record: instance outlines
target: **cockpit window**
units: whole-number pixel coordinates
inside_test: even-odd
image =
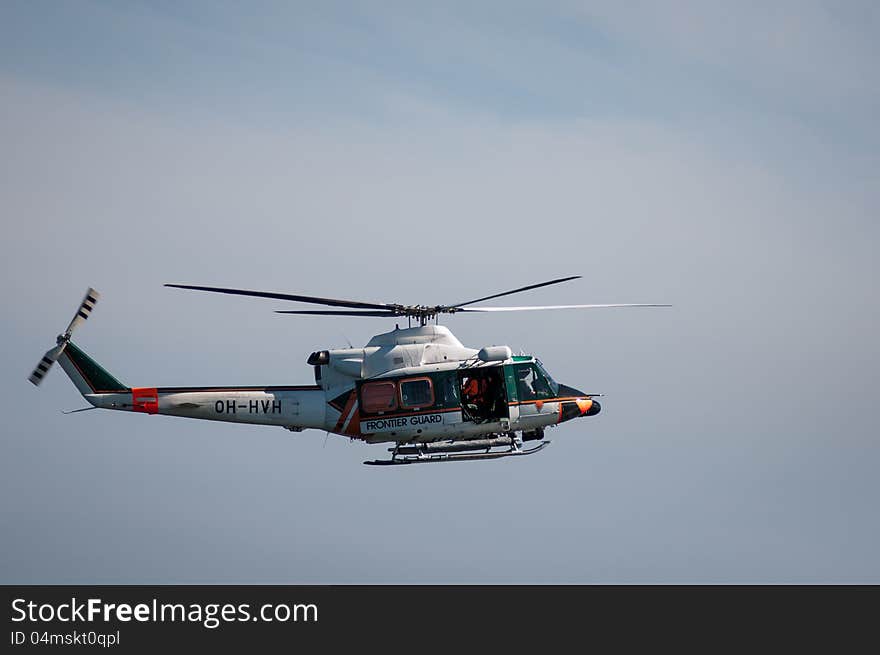
[[[517,389],[519,400],[523,401],[552,398],[557,394],[558,387],[539,365],[534,363],[514,364],[514,369],[517,382]]]

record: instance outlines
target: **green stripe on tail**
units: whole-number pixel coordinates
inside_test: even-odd
[[[93,393],[121,393],[130,392],[130,388],[123,384],[80,349],[72,342],[68,342],[63,354],[67,356],[74,365]]]

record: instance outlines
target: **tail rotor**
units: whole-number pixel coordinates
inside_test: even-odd
[[[84,298],[64,333],[58,336],[56,346],[47,351],[28,378],[31,383],[38,386],[66,347],[75,329],[83,322],[87,320],[99,298],[100,294],[92,288],[88,288]]]

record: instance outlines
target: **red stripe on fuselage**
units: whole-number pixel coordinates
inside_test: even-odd
[[[332,431],[335,433],[341,433],[342,426],[344,425],[346,419],[352,410],[357,398],[357,393],[353,390],[352,390],[340,415]]]
[[[153,414],[158,414],[158,394],[156,388],[132,388],[132,411]]]

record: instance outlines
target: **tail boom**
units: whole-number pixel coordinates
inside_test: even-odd
[[[300,428],[324,428],[324,393],[318,386],[284,386],[280,387],[179,387],[171,388],[149,387],[135,387],[125,392],[84,394],[87,400],[96,407],[150,414],[156,414],[206,420]]]
[[[135,412],[183,417],[207,420],[301,428],[324,428],[324,394],[320,387],[309,385],[305,386],[234,387],[198,387],[134,388],[122,398],[117,393],[107,398],[113,409],[127,409]]]
[[[73,331],[89,317],[100,295],[95,289],[89,288],[76,313],[64,333],[58,337],[56,346],[46,352],[29,377],[31,383],[38,386],[56,360],[82,395],[94,407],[142,413],[251,424],[276,425],[296,430],[308,428],[325,429],[326,404],[323,390],[317,385],[297,386],[228,387],[129,387],[111,374],[70,340]]]
[[[302,428],[324,428],[324,393],[317,385],[290,386],[226,387],[128,387],[108,372],[73,343],[69,342],[58,361],[85,399],[95,407],[149,414],[157,414],[220,421]]]

